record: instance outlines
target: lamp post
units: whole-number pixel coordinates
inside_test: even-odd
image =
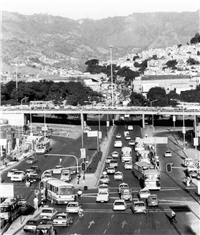
[[[24,100],[28,99],[28,97],[23,97],[25,98],[21,99],[21,107],[22,105]]]
[[[45,154],[45,156],[52,156],[65,157],[71,157],[75,158],[76,161],[77,173],[79,172],[78,159],[75,155],[71,155],[70,153],[70,155],[66,154]]]
[[[111,72],[111,93],[112,91],[111,96],[112,108],[114,106],[113,93],[114,93],[113,88],[113,73],[112,69],[113,71],[112,64],[112,50],[113,46],[112,45],[108,46],[110,47],[110,58]]]
[[[185,151],[185,136],[186,132],[185,127],[185,123],[184,110],[184,106],[182,110],[183,112],[183,126],[182,130],[183,136],[183,148]]]
[[[158,99],[154,99],[156,100],[150,101],[150,107],[152,107],[152,105],[155,101],[156,103]],[[152,113],[152,126],[154,126],[154,115]]]

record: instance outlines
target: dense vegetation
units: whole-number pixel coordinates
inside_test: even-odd
[[[1,85],[1,101],[2,105],[7,104],[19,104],[24,97],[28,97],[27,101],[40,100],[53,100],[59,104],[66,99],[67,104],[76,106],[77,104],[82,105],[86,102],[99,101],[102,95],[94,91],[90,88],[79,82],[69,82],[67,83],[63,82],[55,83],[52,81],[48,81],[44,80],[39,82],[27,82],[29,83],[21,82],[18,83],[18,88],[16,88],[16,82],[11,81],[4,85]]]

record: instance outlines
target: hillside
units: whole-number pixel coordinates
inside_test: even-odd
[[[66,67],[70,69],[80,69],[84,70],[84,63],[89,59],[96,58],[100,60],[105,60],[109,59],[109,45],[113,45],[113,58],[117,58],[122,57],[129,53],[139,52],[145,49],[159,47],[163,48],[177,44],[186,44],[199,30],[199,11],[196,12],[170,13],[159,12],[161,13],[137,13],[124,17],[111,17],[100,20],[92,20],[86,19],[78,20],[74,20],[57,16],[53,16],[45,14],[38,14],[26,16],[17,13],[3,12],[2,17],[2,42],[3,54],[2,52],[3,61],[9,64],[15,59],[18,61],[23,61],[32,58],[41,58],[45,57],[54,60],[49,62],[60,67]]]

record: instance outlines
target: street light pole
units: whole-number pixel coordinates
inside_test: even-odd
[[[110,58],[111,72],[111,89],[112,93],[111,93],[112,107],[114,106],[114,102],[113,97],[114,96],[113,92],[114,94],[113,89],[113,75],[112,60],[112,50],[113,46],[109,46],[110,48]]]
[[[159,99],[154,99],[156,100],[150,101],[150,107],[152,107],[152,104],[158,100]],[[154,126],[154,115],[152,113],[152,126]]]
[[[15,70],[16,74],[16,89],[17,101],[18,103],[18,81],[17,68],[18,65],[16,63],[15,66],[16,72]]]
[[[185,127],[185,122],[184,111],[184,107],[182,111],[183,111],[183,131],[182,129],[183,136],[183,148],[185,151],[185,136],[186,132]]]

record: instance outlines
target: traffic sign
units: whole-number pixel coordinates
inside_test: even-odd
[[[82,148],[80,149],[81,153],[81,159],[85,159],[86,157],[86,149],[84,148]]]
[[[166,171],[169,173],[173,172],[172,171],[172,165],[173,164],[170,163],[166,164]]]

